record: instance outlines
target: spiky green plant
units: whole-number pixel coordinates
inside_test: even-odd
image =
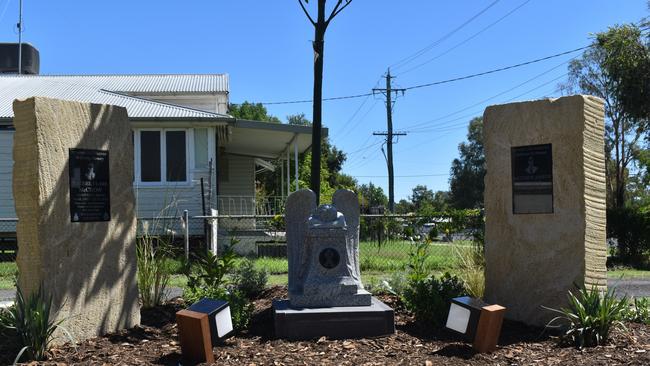
[[[41,285],[38,290],[25,299],[20,288],[17,289],[15,303],[5,311],[2,321],[4,327],[15,332],[22,347],[15,360],[17,363],[23,355],[27,355],[31,360],[44,360],[48,349],[54,338],[55,330],[60,329],[72,342],[72,338],[67,330],[61,326],[64,320],[54,321],[55,317],[51,313],[52,301],[52,297],[46,295]]]
[[[570,291],[568,292],[569,307],[560,309],[545,308],[551,311],[561,314],[553,319],[547,324],[547,328],[559,328],[563,330],[561,339],[566,342],[570,342],[578,348],[597,346],[604,344],[608,341],[611,330],[618,327],[625,329],[622,322],[627,306],[627,298],[617,299],[614,291],[603,291],[594,286],[589,289],[581,288],[577,291],[577,295]]]
[[[137,239],[136,245],[137,263],[138,269],[137,273],[138,287],[143,308],[150,308],[162,304],[165,298],[166,291],[171,275],[171,269],[167,260],[170,256],[169,246],[161,239],[151,235],[145,234]]]

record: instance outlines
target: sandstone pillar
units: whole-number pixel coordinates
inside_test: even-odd
[[[78,340],[137,325],[140,320],[136,274],[135,230],[136,224],[133,185],[133,153],[131,129],[126,110],[121,107],[64,101],[38,97],[14,102],[15,126],[13,187],[17,216],[19,286],[27,297],[41,286],[53,300],[53,313],[59,319],[65,319],[64,327]]]
[[[484,142],[487,171],[485,180],[486,252],[486,301],[507,307],[506,317],[530,324],[542,326],[555,315],[545,310],[541,306],[556,308],[565,306],[567,293],[574,285],[590,287],[594,285],[606,287],[606,203],[603,102],[596,97],[579,95],[560,98],[487,107],[484,114]]]

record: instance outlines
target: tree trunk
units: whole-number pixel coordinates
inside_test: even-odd
[[[615,207],[618,208],[622,207],[620,204],[619,194],[619,190],[621,179],[622,179],[621,174],[620,144],[620,136],[619,132],[620,125],[620,121],[613,122],[614,132],[615,158],[616,177],[615,188]]]
[[[313,44],[314,54],[314,78],[313,101],[313,114],[312,145],[311,149],[312,155],[311,165],[310,188],[316,195],[318,205],[320,202],[320,176],[321,154],[321,146],[322,140],[321,136],[322,122],[322,93],[324,45],[324,38],[327,25],[325,19],[325,8],[326,0],[318,0],[318,17],[315,26],[315,36]]]

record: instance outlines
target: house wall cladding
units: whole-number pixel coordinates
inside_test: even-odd
[[[16,216],[12,191],[12,181],[13,159],[12,151],[13,147],[13,141],[14,131],[8,130],[0,131],[0,218],[15,218]]]

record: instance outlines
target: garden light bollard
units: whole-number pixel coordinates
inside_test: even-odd
[[[176,320],[178,328],[179,339],[181,347],[182,356],[186,361],[199,363],[202,362],[210,363],[214,363],[214,355],[212,349],[212,344],[211,333],[208,314],[185,309],[176,312]]]
[[[506,308],[499,305],[488,305],[480,299],[466,296],[451,299],[450,309],[446,325],[447,328],[463,335],[469,341],[473,343],[474,350],[480,353],[488,353],[494,351],[497,345]]]

